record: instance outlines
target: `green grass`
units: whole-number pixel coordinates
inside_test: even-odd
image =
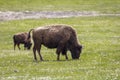
[[[3,80],[119,80],[120,78],[120,27],[120,17],[80,17],[76,18],[72,18],[50,19],[28,20],[16,20],[12,21],[0,22],[0,73],[0,79]],[[56,58],[55,49],[48,49],[43,46],[41,52],[42,56],[45,61],[41,62],[40,61],[36,62],[33,61],[33,55],[32,50],[28,51],[24,51],[22,46],[21,44],[22,50],[19,51],[18,48],[15,52],[13,49],[13,43],[12,38],[13,34],[20,32],[28,31],[32,28],[34,28],[38,26],[50,25],[51,24],[67,24],[73,26],[73,28],[77,31],[78,39],[83,46],[84,46],[83,51],[79,60],[72,60],[71,57],[70,53],[68,52],[69,59],[70,60],[66,61],[64,56],[61,56],[60,59],[62,61],[56,61]],[[38,60],[39,58],[37,54]]]
[[[15,11],[27,11],[25,10],[34,11],[55,11],[53,10],[58,11],[98,11],[102,13],[120,13],[120,0],[9,0],[11,1],[5,0],[0,0],[0,11],[6,11],[10,10]]]

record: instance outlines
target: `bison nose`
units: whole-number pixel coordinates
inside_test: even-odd
[[[72,56],[72,59],[79,59],[79,55],[78,57],[76,56]]]

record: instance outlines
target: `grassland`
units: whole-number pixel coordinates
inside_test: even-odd
[[[5,0],[0,0],[0,11],[27,11],[25,10],[34,11],[97,11],[101,13],[120,13],[120,0],[9,0],[11,1]]]
[[[12,21],[0,22],[0,73],[0,80],[119,80],[120,78],[120,17],[80,17],[76,18],[69,18],[53,19],[25,20],[16,20]],[[67,62],[63,56],[60,57],[61,61],[56,61],[56,58],[55,49],[51,50],[52,49],[48,49],[43,46],[42,49],[41,53],[45,61],[41,62],[40,61],[36,62],[33,61],[33,55],[32,50],[28,51],[24,51],[22,46],[21,44],[22,50],[18,50],[14,51],[13,48],[12,35],[18,32],[28,31],[32,28],[34,28],[38,26],[42,26],[46,25],[55,24],[67,24],[73,26],[73,28],[77,31],[78,39],[83,46],[84,46],[83,51],[79,60],[71,60],[71,56],[69,52],[68,53],[69,59]]]
[[[104,17],[98,16],[100,17],[81,17],[73,18],[75,17],[70,18],[50,19],[43,18],[36,20],[32,19],[20,20],[16,20],[10,21],[0,22],[0,80],[119,80],[120,78],[120,17],[108,16],[102,16]],[[61,61],[56,61],[56,58],[55,49],[48,49],[43,46],[42,47],[41,53],[43,57],[44,61],[43,62],[37,61],[39,62],[34,62],[33,60],[33,56],[32,49],[29,51],[23,49],[23,45],[21,45],[22,50],[19,51],[18,49],[14,51],[13,48],[13,43],[12,38],[13,34],[20,32],[26,32],[33,28],[40,26],[49,25],[51,24],[67,24],[73,26],[73,27],[77,32],[79,42],[84,46],[83,51],[79,60],[72,60],[71,57],[70,52],[68,52],[69,60],[65,60],[64,56],[60,56]],[[97,11],[101,13],[120,13],[120,0],[0,0],[0,11],[54,11]],[[40,58],[37,55],[38,59]]]

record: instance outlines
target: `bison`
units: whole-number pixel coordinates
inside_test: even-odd
[[[43,45],[47,47],[48,48],[57,48],[56,52],[57,56],[57,60],[59,60],[60,54],[61,52],[64,56],[65,54],[65,58],[68,59],[67,53],[68,49],[71,53],[72,59],[79,59],[81,51],[82,51],[82,47],[79,43],[77,39],[76,31],[70,26],[66,25],[52,25],[48,26],[40,27],[33,29],[32,28],[29,32],[28,36],[28,40],[31,36],[30,34],[32,30],[32,36],[34,44],[33,50],[34,56],[34,60],[38,61],[37,60],[36,55],[36,51],[37,51],[40,57],[41,62],[43,59],[40,52],[41,48],[41,45]]]
[[[28,33],[24,32],[20,32],[22,33],[18,33],[14,35],[13,35],[14,49],[14,51],[17,44],[18,47],[20,51],[20,44],[24,44],[24,49],[26,49],[27,47],[28,51],[31,47],[32,43],[31,44],[31,39],[29,39],[31,38],[27,39],[28,37]]]

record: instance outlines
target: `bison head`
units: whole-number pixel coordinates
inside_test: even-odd
[[[30,50],[30,49],[32,45],[30,38],[29,40],[25,40],[24,47],[25,48],[29,50]]]
[[[77,46],[73,48],[72,47],[71,53],[72,59],[79,59],[80,55],[80,54],[82,51],[82,47],[83,46],[79,45]]]
[[[32,46],[31,39],[25,39],[24,48],[25,48],[29,50],[30,50],[31,46]]]
[[[32,43],[25,43],[24,47],[28,49],[29,51],[32,45]]]

